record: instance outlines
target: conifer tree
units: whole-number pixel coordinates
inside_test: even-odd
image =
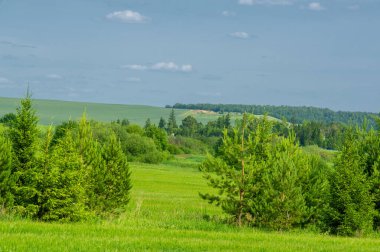
[[[162,117],[161,116],[158,126],[160,129],[165,129],[166,127],[166,122],[164,118]]]
[[[103,212],[109,211],[113,211],[117,209],[123,209],[129,201],[129,192],[132,187],[130,177],[130,169],[125,155],[122,150],[121,144],[114,133],[112,133],[107,143],[102,147],[102,155],[104,162],[104,168],[101,179],[97,181],[98,185],[96,194],[100,203],[99,205]]]
[[[77,146],[71,132],[69,130],[64,137],[58,140],[58,142],[53,148],[53,150],[49,150],[51,135],[48,131],[44,145],[43,156],[41,162],[42,166],[43,178],[41,185],[44,188],[41,190],[39,219],[47,221],[77,221],[86,218],[89,214],[86,208],[87,197],[86,192],[88,182],[85,176],[83,163],[77,149]]]
[[[150,118],[148,118],[145,123],[144,129],[146,129],[152,125]]]
[[[94,140],[92,130],[89,122],[87,121],[86,114],[84,113],[79,123],[79,135],[76,141],[78,152],[83,165],[83,171],[86,183],[87,204],[90,209],[95,209],[99,203],[97,199],[96,193],[98,184],[97,185],[97,181],[100,177],[104,168],[104,165],[101,154],[101,148],[99,143]]]
[[[178,128],[178,126],[176,120],[174,108],[172,108],[171,113],[170,113],[167,125],[167,128],[168,134],[172,134],[176,133],[176,132]]]
[[[38,129],[37,127],[38,119],[32,105],[31,95],[28,90],[26,97],[21,100],[20,107],[17,108],[16,119],[12,125],[10,132],[14,154],[14,158],[12,172],[12,176],[14,176],[15,182],[14,191],[15,203],[18,207],[18,210],[22,213],[29,216],[35,216],[38,211],[38,200],[39,194],[37,187],[39,175],[36,163],[36,154],[38,151]]]
[[[347,136],[342,150],[335,162],[335,172],[332,178],[331,184],[331,191],[332,199],[330,205],[332,210],[330,214],[329,225],[334,233],[345,235],[360,235],[371,232],[375,213],[374,199],[371,193],[371,183],[364,171],[363,157],[360,152],[360,145],[352,129]]]
[[[292,133],[288,138],[276,136],[272,131],[272,123],[265,118],[261,121],[245,114],[242,121],[238,122],[230,134],[225,128],[223,138],[215,157],[209,156],[200,168],[210,185],[218,190],[218,194],[200,194],[202,198],[221,206],[224,211],[232,217],[239,226],[245,223],[249,225],[269,227],[275,229],[288,229],[296,226],[300,226],[311,221],[315,222],[319,220],[316,216],[315,208],[324,205],[317,200],[325,198],[320,194],[325,193],[324,182],[313,179],[308,183],[308,178],[314,178],[316,171],[319,167],[306,156],[295,143],[295,137]],[[307,189],[312,189],[312,193],[308,194]],[[314,201],[310,198],[317,199]]]

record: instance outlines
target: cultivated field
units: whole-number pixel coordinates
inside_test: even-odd
[[[225,224],[214,216],[222,214],[219,209],[208,204],[199,198],[198,192],[210,190],[196,168],[202,157],[182,156],[164,164],[154,165],[132,163],[133,177],[132,201],[129,205],[127,213],[117,219],[106,221],[67,224],[34,222],[25,220],[5,219],[0,220],[0,251],[134,251],[138,250],[185,251],[339,251],[379,251],[380,241],[379,237],[367,238],[347,238],[327,236],[304,231],[280,232],[270,232],[249,228],[239,228]]]

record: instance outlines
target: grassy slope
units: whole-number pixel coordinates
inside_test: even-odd
[[[119,219],[102,223],[52,224],[42,223],[20,220],[0,220],[0,251],[123,251],[148,250],[213,251],[227,250],[232,251],[378,251],[380,240],[368,238],[363,239],[334,237],[307,233],[268,232],[247,228],[241,229],[223,224],[216,220],[208,221],[203,216],[221,214],[219,209],[206,203],[199,198],[198,192],[210,190],[196,168],[194,161],[184,159],[160,165],[132,164],[134,186],[131,200],[127,213]]]
[[[98,121],[108,122],[126,118],[131,122],[132,122],[143,126],[148,117],[152,120],[152,122],[157,124],[162,116],[166,121],[172,109],[151,106],[139,105],[106,104],[96,103],[74,102],[50,100],[41,100],[37,99],[32,101],[34,106],[40,119],[40,123],[44,125],[55,124],[71,119],[76,120],[80,118],[85,110],[89,118]],[[175,109],[177,124],[184,118],[189,115],[194,116],[199,122],[206,123],[211,120],[216,120],[220,115],[216,113],[202,113],[190,110]],[[13,98],[0,98],[0,117],[5,114],[10,112],[15,113],[16,108],[19,106],[19,99]],[[240,115],[232,113],[232,121],[240,117]]]
[[[158,123],[161,116],[167,120],[171,109],[150,106],[138,105],[103,104],[97,103],[69,102],[65,101],[45,100],[34,100],[34,106],[40,119],[40,123],[46,125],[51,123],[56,124],[69,119],[77,120],[85,110],[90,119],[107,122],[125,118],[129,119],[131,122],[143,125],[148,117],[155,123]],[[11,98],[0,98],[0,116],[10,112],[15,112],[15,110],[19,104],[19,99]],[[203,122],[216,119],[219,116],[216,114],[204,115],[192,114],[198,119]],[[189,110],[176,110],[177,121],[182,120],[185,116],[189,114]]]

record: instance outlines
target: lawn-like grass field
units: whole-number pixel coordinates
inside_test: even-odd
[[[188,157],[184,156],[164,164],[154,165],[132,163],[133,181],[132,199],[125,214],[117,219],[95,223],[75,223],[71,224],[45,223],[1,218],[0,223],[0,251],[150,251],[250,251],[379,251],[380,245],[380,238],[344,238],[299,231],[287,232],[271,232],[249,228],[239,228],[225,224],[213,216],[222,214],[220,210],[199,198],[198,192],[210,191],[197,168],[197,164],[201,157]]]

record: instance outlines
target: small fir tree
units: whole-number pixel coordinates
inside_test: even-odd
[[[16,119],[12,125],[10,132],[14,154],[13,166],[12,171],[12,176],[14,176],[15,182],[14,191],[15,203],[18,207],[18,211],[21,213],[32,217],[36,215],[38,211],[38,201],[39,193],[37,189],[38,187],[39,172],[36,163],[36,155],[38,151],[38,136],[39,132],[37,127],[38,119],[32,105],[31,95],[28,90],[26,97],[21,100],[20,107],[17,108]]]
[[[176,120],[174,108],[173,107],[169,116],[167,127],[168,134],[175,134],[178,128],[178,126]]]
[[[166,122],[164,118],[162,117],[161,116],[158,126],[160,129],[166,129]]]
[[[123,153],[121,145],[115,134],[112,133],[107,143],[102,147],[102,155],[104,162],[104,169],[102,175],[102,179],[98,181],[99,185],[97,188],[98,190],[96,193],[100,202],[102,202],[100,205],[103,212],[109,211],[108,212],[120,209],[124,209],[130,199],[131,182],[130,177],[130,169],[125,154]]]

